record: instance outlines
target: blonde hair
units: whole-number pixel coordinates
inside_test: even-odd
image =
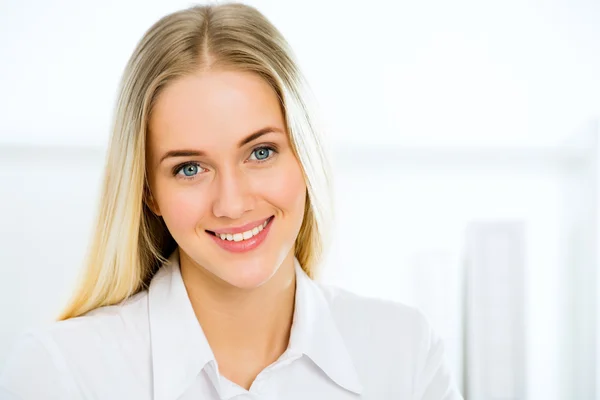
[[[302,167],[307,186],[307,198],[304,218],[295,245],[295,254],[306,273],[313,278],[329,239],[331,208],[329,167],[310,106],[309,88],[294,59],[293,53],[281,33],[255,8],[238,2],[193,7],[167,15],[154,24],[141,39],[128,62],[122,78],[115,110],[113,130],[107,154],[102,191],[96,223],[80,282],[72,298],[58,319],[63,320],[79,316],[101,306],[118,304],[147,287],[153,276],[177,245],[160,217],[151,212],[146,201],[149,195],[145,159],[147,125],[155,102],[162,89],[175,79],[202,69],[226,68],[257,73],[273,88],[281,103],[292,147]]]

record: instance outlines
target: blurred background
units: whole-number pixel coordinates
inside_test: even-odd
[[[455,378],[466,399],[600,399],[600,214],[600,2],[591,0],[519,1],[383,1],[254,1],[245,2],[259,8],[284,34],[292,46],[318,100],[334,162],[337,223],[335,241],[321,280],[363,294],[402,302],[421,308],[444,340]],[[166,13],[195,4],[189,1],[139,0],[93,2],[76,0],[0,1],[0,271],[0,365],[17,334],[51,321],[68,298],[85,251],[97,203],[104,156],[119,78],[133,48],[149,26]]]

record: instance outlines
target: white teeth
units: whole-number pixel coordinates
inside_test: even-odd
[[[243,240],[247,240],[256,235],[263,230],[266,226],[269,220],[267,220],[262,224],[252,229],[242,233],[230,234],[232,233],[223,234],[225,233],[219,234],[215,235],[223,240],[234,241],[238,242]]]

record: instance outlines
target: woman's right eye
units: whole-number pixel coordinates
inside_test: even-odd
[[[187,163],[175,169],[175,175],[177,175],[185,179],[193,178],[194,177],[200,172],[201,172],[201,168],[199,164],[195,163]]]

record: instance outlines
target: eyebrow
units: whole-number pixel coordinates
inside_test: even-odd
[[[159,164],[163,162],[165,159],[175,157],[188,157],[195,156],[199,157],[207,155],[205,152],[197,150],[184,149],[182,150],[172,150],[165,153],[160,159]],[[284,133],[281,129],[274,127],[264,127],[241,140],[238,144],[238,149],[266,134],[274,132],[277,133]]]

